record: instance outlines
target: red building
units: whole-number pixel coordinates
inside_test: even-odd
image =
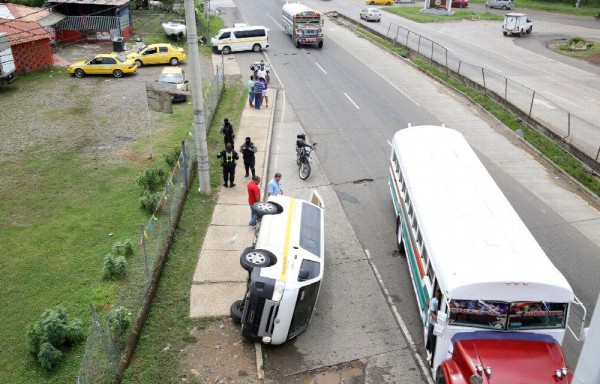
[[[27,21],[25,15],[21,14],[18,8],[13,4],[0,4],[0,32],[7,33],[15,63],[17,75],[51,67],[53,64],[53,59],[50,42],[52,37],[37,21]]]

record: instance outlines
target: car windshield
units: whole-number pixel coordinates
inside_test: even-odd
[[[182,83],[183,81],[183,77],[181,74],[173,73],[166,73],[168,74],[163,74],[159,77],[161,82],[174,83]]]

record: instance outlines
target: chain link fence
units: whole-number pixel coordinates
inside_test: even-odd
[[[482,90],[486,95],[515,108],[510,108],[513,112],[520,111],[518,115],[535,128],[541,131],[595,171],[600,173],[600,127],[567,111],[539,93],[494,71],[468,63],[462,60],[443,46],[426,37],[394,23],[390,23],[385,34],[372,30],[371,32],[380,36],[395,45],[399,44],[408,48],[442,69],[447,74],[468,85]],[[352,23],[357,23],[346,16],[337,14]]]
[[[126,281],[112,307],[124,306],[131,313],[132,325],[127,335],[120,337],[112,333],[108,325],[108,308],[97,309],[91,306],[92,316],[85,347],[85,351],[81,361],[77,382],[82,384],[93,383],[111,383],[121,377],[135,348],[150,307],[165,259],[171,244],[174,231],[177,225],[194,172],[196,160],[196,146],[194,138],[195,133],[193,125],[188,135],[181,143],[181,150],[179,158],[165,185],[165,189],[156,209],[147,222],[139,227],[139,251],[128,258]],[[224,88],[223,68],[221,64],[212,79],[203,90],[206,126],[210,127]]]

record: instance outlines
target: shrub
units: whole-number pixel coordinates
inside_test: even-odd
[[[111,309],[108,315],[108,325],[112,335],[114,339],[120,339],[125,336],[127,332],[131,325],[131,314],[126,307],[120,306]]]
[[[107,254],[104,258],[102,271],[104,279],[110,279],[119,278],[125,275],[127,270],[127,261],[124,256],[116,256],[112,254]]]
[[[130,239],[128,239],[121,242],[117,242],[113,244],[112,251],[113,255],[118,255],[127,257],[133,255],[133,247],[131,242]]]
[[[29,352],[36,357],[41,366],[47,370],[52,370],[59,364],[65,354],[59,350],[61,348],[78,344],[84,339],[81,320],[77,319],[69,321],[67,312],[65,308],[60,305],[54,308],[45,310],[39,321],[28,326],[26,332],[28,348]]]
[[[49,371],[57,367],[63,357],[63,353],[48,342],[45,342],[41,344],[37,357],[40,364],[43,368]]]
[[[140,173],[137,178],[137,183],[145,190],[149,191],[154,192],[158,191],[162,189],[165,183],[166,177],[164,170],[161,168],[147,168],[144,172]]]
[[[142,195],[140,198],[140,204],[142,209],[151,214],[155,211],[161,199],[162,195],[160,192],[152,192],[147,190],[142,193]]]
[[[180,157],[181,151],[181,147],[180,147],[175,146],[170,152],[163,155],[164,158],[166,163],[168,164],[171,169],[173,169]]]
[[[576,44],[580,42],[584,41],[581,37],[577,36],[572,37],[569,41],[569,43],[574,44]]]

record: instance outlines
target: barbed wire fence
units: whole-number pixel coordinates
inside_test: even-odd
[[[372,30],[370,31],[395,45],[402,45],[462,83],[483,91],[488,96],[503,104],[525,122],[551,139],[597,173],[600,173],[600,127],[582,118],[571,113],[539,93],[492,70],[468,63],[451,52],[444,46],[428,38],[397,24],[390,22],[385,34]],[[352,23],[357,24],[355,20],[338,13],[337,15]]]
[[[193,124],[185,139],[181,141],[181,150],[179,158],[165,185],[164,191],[156,209],[146,223],[139,227],[140,236],[139,245],[141,251],[129,257],[128,261],[126,281],[112,307],[124,306],[130,312],[132,320],[130,331],[123,337],[113,334],[108,325],[108,308],[98,309],[91,305],[92,317],[76,383],[111,383],[121,378],[139,339],[143,325],[147,317],[166,257],[168,253],[195,170],[196,158],[196,148]],[[217,66],[216,73],[205,88],[203,94],[206,126],[211,127],[224,87],[223,64]]]

